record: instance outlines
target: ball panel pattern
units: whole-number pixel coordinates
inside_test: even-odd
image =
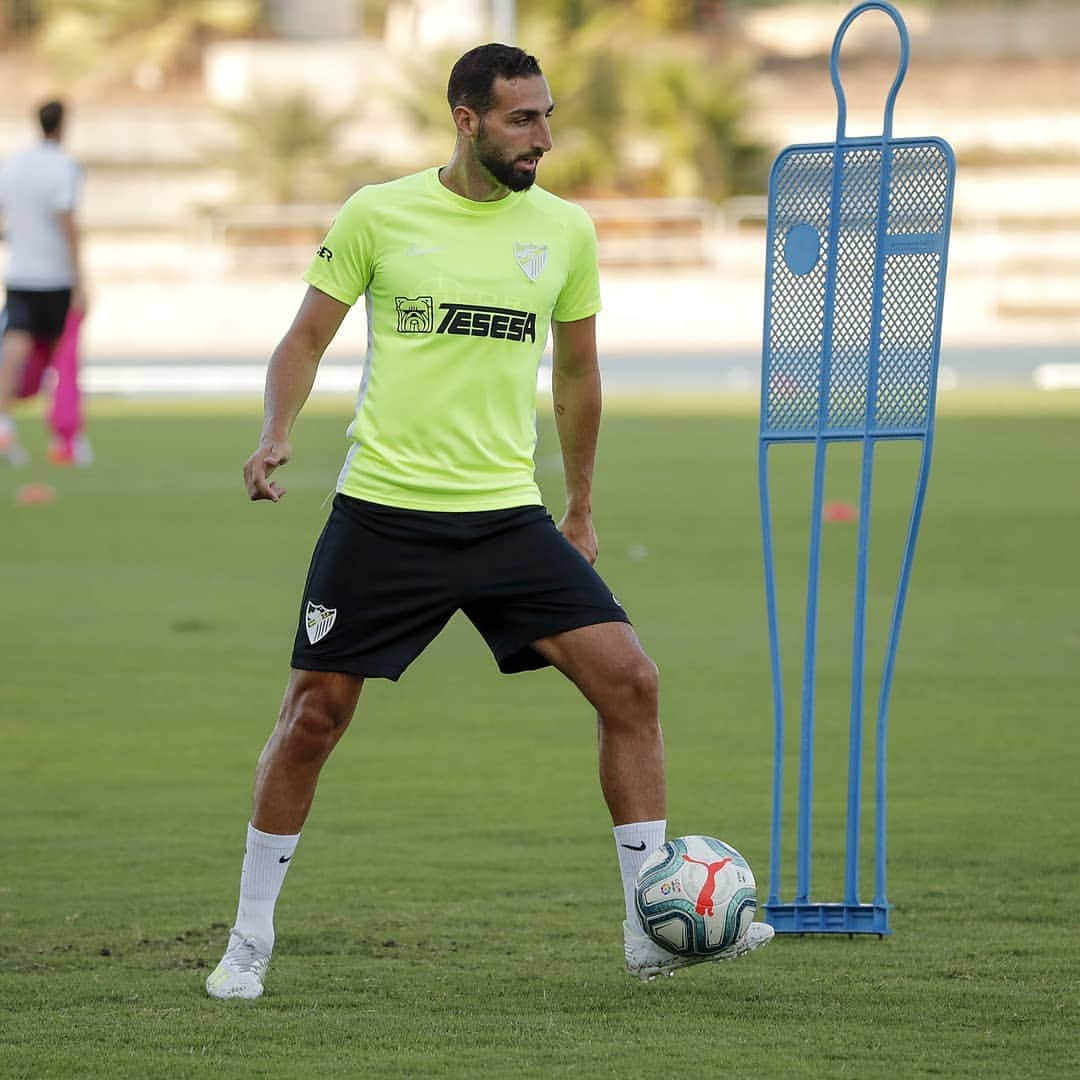
[[[736,849],[713,837],[687,836],[668,841],[648,857],[638,876],[635,892],[635,906],[647,934],[661,947],[681,955],[712,955],[728,947],[740,938],[754,918],[757,900],[756,883],[748,863]]]

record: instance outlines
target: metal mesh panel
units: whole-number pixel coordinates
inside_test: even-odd
[[[914,434],[928,426],[936,368],[942,264],[945,248],[952,165],[938,142],[905,140],[885,142],[889,165],[885,233],[880,233],[883,145],[793,147],[782,154],[772,180],[769,246],[769,292],[766,298],[766,362],[762,432],[767,435],[841,437],[863,432],[868,421],[872,434]],[[841,173],[837,221],[831,221],[833,163],[839,153]],[[829,373],[823,410],[820,396],[827,330]],[[833,244],[834,280],[831,312],[827,312],[831,240]],[[874,386],[873,408],[867,416],[867,400]],[[880,316],[874,326],[876,297]]]
[[[816,424],[823,334],[826,259],[824,250],[829,231],[833,151],[829,148],[815,152],[796,152],[785,156],[774,176],[774,223],[771,262],[773,299],[768,334],[770,360],[766,396],[766,424],[776,431],[801,431]],[[821,256],[809,273],[795,274],[785,259],[785,241],[792,228],[806,224],[818,233],[822,247]]]
[[[939,145],[931,144],[896,147],[892,152],[888,216],[888,236],[908,238],[912,249],[887,257],[882,299],[880,365],[875,405],[874,428],[877,433],[925,429],[930,422],[931,384],[936,372],[936,331],[939,319],[940,279],[946,208],[950,181],[950,165]]]
[[[936,234],[944,231],[946,203],[950,180],[950,166],[940,146],[934,143],[895,147],[892,154],[888,232],[892,234]]]
[[[877,149],[858,149],[844,153],[839,229],[837,243],[837,266],[832,335],[832,351],[825,426],[827,430],[859,428],[865,420],[872,327],[874,273],[877,250],[878,209],[881,178],[881,152]]]
[[[894,256],[887,259],[883,300],[880,362],[875,407],[874,429],[877,433],[925,428],[930,420],[931,388],[935,357],[936,302],[941,259],[939,254],[923,253]]]

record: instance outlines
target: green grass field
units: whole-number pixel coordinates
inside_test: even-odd
[[[502,678],[470,626],[458,618],[398,685],[369,684],[353,728],[329,765],[278,910],[278,944],[265,998],[255,1004],[210,1002],[202,990],[233,916],[254,760],[277,712],[303,576],[341,455],[347,404],[320,405],[300,420],[282,505],[248,504],[238,474],[258,431],[258,414],[240,407],[99,405],[91,429],[99,459],[93,470],[0,472],[0,1075],[7,1077],[977,1077],[1078,1076],[1080,717],[1080,399],[945,399],[895,683],[890,732],[890,939],[785,938],[745,961],[633,984],[621,968],[621,898],[608,819],[596,785],[594,720],[574,691],[552,672]],[[772,725],[758,521],[754,410],[699,400],[668,409],[644,402],[611,409],[605,421],[595,500],[604,572],[661,668],[670,783],[670,833],[716,834],[742,849],[767,887]],[[845,685],[854,526],[826,527],[815,881],[827,892],[840,879]],[[775,466],[784,616],[798,620],[808,477],[796,450]],[[872,612],[884,612],[911,484],[910,452],[882,454]],[[557,447],[544,420],[538,468],[553,509],[561,504]],[[59,491],[54,504],[16,507],[16,487],[45,479]],[[828,498],[854,500],[853,461],[839,455]],[[798,625],[785,634],[787,666],[797,666]],[[43,442],[29,419],[28,440],[40,456]]]

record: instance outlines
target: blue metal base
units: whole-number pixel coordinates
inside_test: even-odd
[[[888,913],[891,905],[849,905],[841,903],[807,903],[775,904],[767,903],[764,908],[764,921],[773,927],[777,934],[808,933],[835,933],[887,935],[891,933],[888,924]]]

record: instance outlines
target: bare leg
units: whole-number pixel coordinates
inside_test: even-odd
[[[263,994],[263,983],[275,941],[274,910],[300,832],[312,804],[320,770],[352,719],[363,682],[361,678],[338,673],[292,670],[277,723],[260,756],[255,777],[254,806],[245,849],[236,922],[229,935],[229,943],[222,960],[206,980],[206,990],[211,997],[253,999]]]
[[[663,738],[658,717],[658,669],[642,648],[632,627],[622,623],[605,623],[579,629],[535,642],[533,647],[574,682],[598,713],[599,765],[601,787],[615,825],[666,818]]]
[[[2,348],[0,352],[0,415],[8,413],[11,407],[22,370],[33,346],[33,338],[28,332],[20,330],[9,330],[4,334]]]
[[[291,674],[277,723],[259,758],[255,777],[252,825],[262,832],[292,836],[300,832],[312,804],[321,768],[348,726],[357,705],[363,679],[342,673],[294,670]]]

